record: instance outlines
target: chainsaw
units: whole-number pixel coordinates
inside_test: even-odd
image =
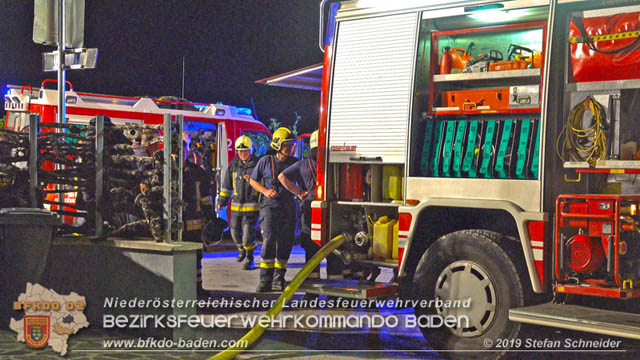
[[[485,72],[489,71],[489,65],[490,63],[503,60],[503,55],[500,51],[494,50],[490,50],[489,54],[480,55],[476,58],[467,62],[465,69],[464,68],[463,73],[472,73]]]
[[[531,59],[534,55],[534,51],[528,48],[518,45],[510,44],[508,51],[507,61],[499,61],[491,63],[489,67],[489,71],[523,70],[527,68],[529,64],[525,59],[527,58],[526,53],[530,54]]]

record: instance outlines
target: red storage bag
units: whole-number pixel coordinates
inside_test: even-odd
[[[353,201],[361,201],[363,197],[362,170],[362,164],[341,164],[340,171],[340,200]]]
[[[633,12],[606,16],[584,18],[576,17],[571,17],[569,33],[571,44],[571,59],[573,71],[573,76],[576,82],[602,81],[632,79],[640,79],[640,30],[640,12]]]

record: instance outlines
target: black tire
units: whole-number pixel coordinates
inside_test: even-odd
[[[510,308],[524,306],[525,299],[521,276],[527,274],[519,274],[516,266],[505,250],[510,246],[509,241],[499,234],[483,230],[463,230],[445,235],[432,244],[423,255],[417,267],[413,284],[413,295],[416,300],[433,300],[437,298],[446,299],[451,288],[455,289],[450,300],[472,298],[470,307],[452,308],[451,312],[444,307],[428,306],[415,308],[416,316],[431,315],[468,315],[470,326],[461,328],[433,327],[421,327],[422,334],[434,350],[447,350],[446,355],[452,358],[477,359],[499,359],[505,352],[487,351],[481,350],[494,350],[498,339],[515,339],[520,331],[520,324],[508,321],[508,312]]]

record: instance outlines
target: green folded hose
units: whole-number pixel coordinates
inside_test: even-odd
[[[323,246],[309,261],[294,278],[285,289],[274,305],[266,314],[266,317],[273,318],[281,312],[283,305],[287,303],[302,283],[311,273],[314,268],[318,266],[320,262],[334,250],[343,244],[346,239],[345,235],[339,235]],[[263,334],[266,329],[258,323],[250,331],[236,343],[244,345],[232,346],[210,358],[210,360],[225,360],[234,358],[252,344]]]

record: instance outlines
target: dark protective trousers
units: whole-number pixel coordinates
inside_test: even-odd
[[[291,205],[287,205],[276,207],[266,207],[261,210],[261,227],[263,240],[261,256],[260,270],[260,282],[269,282],[273,280],[274,270],[280,278],[284,278],[284,273],[286,272],[287,264],[291,251],[295,234],[295,205],[291,201]]]
[[[318,245],[314,243],[311,239],[310,233],[303,230],[300,234],[299,237],[301,247],[305,250],[305,263],[308,263],[311,258],[316,254],[319,249]],[[320,278],[320,266],[317,266],[308,277],[310,279],[316,279]]]
[[[327,275],[329,279],[343,279],[343,264],[341,259],[336,254],[329,254],[327,257]],[[308,263],[311,258],[317,253],[320,248],[311,238],[309,233],[303,231],[299,236],[301,246],[305,251],[305,262]],[[320,277],[320,267],[318,266],[313,271],[308,278],[312,279],[316,279]]]
[[[256,248],[255,237],[255,228],[258,218],[258,212],[253,211],[249,212],[241,212],[231,211],[229,224],[231,236],[239,251],[244,251],[253,250]]]

